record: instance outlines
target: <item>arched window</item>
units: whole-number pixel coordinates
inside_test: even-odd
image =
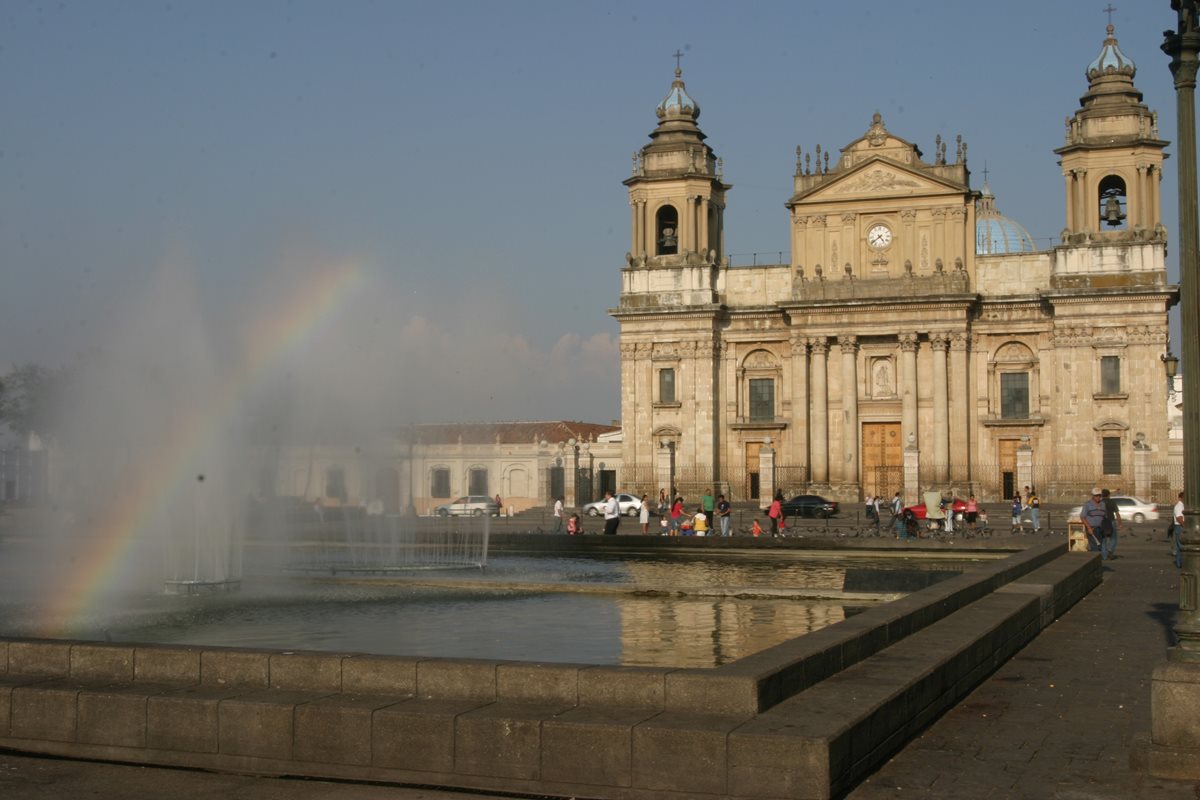
[[[673,206],[665,205],[658,209],[656,216],[656,255],[672,255],[678,253],[678,239],[679,235],[678,224],[678,212]]]
[[[1116,230],[1128,228],[1126,223],[1128,210],[1125,180],[1116,175],[1107,175],[1099,184],[1099,214],[1102,230]]]
[[[1040,416],[1039,399],[1039,369],[1038,361],[1032,350],[1024,343],[1012,341],[999,347],[989,364],[989,410],[994,419],[1005,420],[1028,420]]]

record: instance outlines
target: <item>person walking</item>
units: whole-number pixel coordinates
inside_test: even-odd
[[[967,524],[969,533],[974,534],[976,530],[979,508],[975,497],[972,493],[969,497],[964,510],[964,518]]]
[[[720,494],[717,499],[716,508],[716,514],[719,521],[720,529],[720,535],[728,538],[731,534],[731,505],[726,499],[724,495]]]
[[[1103,537],[1103,533],[1106,511],[1101,490],[1097,487],[1092,490],[1090,497],[1081,508],[1080,518],[1088,537],[1091,550],[1100,552],[1103,561],[1108,559],[1108,551]]]
[[[1012,501],[1012,526],[1011,531],[1014,535],[1019,532],[1023,532],[1021,515],[1022,517],[1023,505],[1020,492],[1015,492]]]
[[[771,533],[772,537],[777,537],[779,533],[779,522],[782,515],[782,502],[783,496],[781,491],[777,491],[768,509],[768,516],[771,522]]]
[[[619,503],[611,491],[605,491],[604,519],[605,517],[604,530],[604,535],[615,535],[619,526],[620,520]]]
[[[906,539],[907,535],[906,522],[904,518],[903,507],[903,502],[901,497],[901,493],[897,491],[894,496],[891,503],[892,522],[898,539]]]
[[[503,510],[503,506],[501,497],[498,493],[495,497],[494,501],[497,507],[496,514],[498,518],[505,516]]]
[[[1118,504],[1111,497],[1110,490],[1104,489],[1102,493],[1102,498],[1105,509],[1105,531],[1107,535],[1109,558],[1117,558],[1115,552],[1117,547],[1118,533],[1122,520]]]
[[[868,522],[878,522],[875,512],[875,498],[871,495],[867,495],[864,502],[865,512],[865,516]]]
[[[1173,508],[1172,515],[1172,554],[1176,568],[1182,568],[1183,560],[1181,545],[1182,532],[1185,521],[1184,512],[1184,493],[1180,492],[1176,503]]]
[[[1035,488],[1026,487],[1027,493],[1026,503],[1029,510],[1030,517],[1034,533],[1040,532],[1040,501],[1037,495]]]
[[[648,535],[650,510],[648,495],[643,494],[641,498],[641,504],[639,512],[639,520],[643,535]]]
[[[556,519],[554,533],[561,533],[563,529],[563,525],[565,509],[564,504],[564,496],[560,495],[555,501],[553,510],[553,514]]]

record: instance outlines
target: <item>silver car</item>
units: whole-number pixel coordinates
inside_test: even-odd
[[[1156,521],[1160,518],[1156,504],[1147,502],[1132,496],[1114,495],[1110,498],[1116,503],[1122,520],[1137,523],[1145,521]],[[1082,510],[1082,506],[1077,506],[1070,511],[1069,519],[1078,520]]]
[[[435,513],[440,517],[455,516],[482,516],[486,515],[493,516],[499,514],[499,507],[493,498],[485,496],[464,496],[450,503],[439,506],[435,509]]]
[[[619,514],[634,517],[639,515],[642,505],[640,499],[627,493],[620,493],[614,495],[618,502]],[[584,505],[582,510],[588,515],[593,517],[603,515],[606,501],[604,499]]]

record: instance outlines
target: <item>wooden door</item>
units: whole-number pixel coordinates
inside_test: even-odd
[[[862,424],[862,480],[864,496],[888,496],[903,489],[903,452],[899,422],[868,422]]]
[[[758,499],[760,492],[760,454],[762,446],[762,442],[745,442],[745,471],[746,479],[745,496],[749,499]]]
[[[1015,476],[1017,459],[1016,454],[1020,443],[1020,439],[1002,439],[998,441],[999,449],[999,465],[1002,484],[1000,488],[1003,499],[1011,499],[1016,491],[1015,482]]]

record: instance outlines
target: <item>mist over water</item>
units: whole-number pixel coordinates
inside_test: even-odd
[[[605,333],[586,341],[569,334],[544,351],[513,331],[505,310],[488,297],[464,295],[446,309],[428,304],[361,263],[330,264],[296,259],[247,285],[237,303],[216,308],[207,305],[196,267],[174,259],[130,296],[99,337],[80,345],[81,356],[69,367],[67,386],[54,410],[56,437],[52,467],[56,515],[21,557],[22,582],[0,591],[49,599],[58,616],[84,615],[89,604],[111,605],[120,596],[161,591],[163,580],[222,581],[241,577],[240,549],[249,498],[271,493],[272,449],[292,445],[350,446],[387,453],[399,429],[410,422],[495,420],[509,418],[572,417],[567,398],[587,375],[616,394],[617,343]]]

